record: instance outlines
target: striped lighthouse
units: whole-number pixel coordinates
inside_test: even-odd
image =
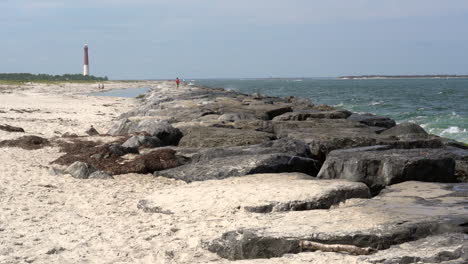
[[[88,76],[89,74],[89,63],[88,52],[88,48],[87,44],[85,44],[84,49],[84,67],[83,74],[84,76]]]

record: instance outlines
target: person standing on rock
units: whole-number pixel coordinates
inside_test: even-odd
[[[180,81],[178,77],[177,77],[175,81],[178,89],[180,82]]]

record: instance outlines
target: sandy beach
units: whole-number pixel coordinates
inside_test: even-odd
[[[355,210],[355,204],[370,197],[368,189],[364,184],[334,180],[329,182],[314,182],[300,173],[264,174],[191,183],[147,174],[131,174],[115,175],[113,180],[77,179],[68,174],[55,173],[51,162],[62,155],[58,143],[67,139],[61,136],[66,133],[73,133],[85,140],[108,142],[119,138],[106,135],[89,136],[84,132],[92,126],[102,134],[107,133],[119,116],[138,106],[140,101],[134,98],[88,96],[87,93],[99,91],[97,84],[66,84],[58,85],[32,84],[20,86],[0,86],[0,123],[23,128],[25,133],[0,131],[0,140],[14,139],[27,135],[39,136],[51,140],[51,145],[35,150],[27,150],[15,147],[0,147],[0,263],[230,263],[230,261],[209,250],[209,244],[219,238],[224,232],[251,227],[262,228],[266,234],[300,234],[303,230],[312,232],[316,227],[321,233],[335,232],[338,225],[341,232],[357,232],[374,228],[385,230],[386,225],[420,221],[427,218],[425,211],[437,212],[430,208],[413,218],[405,218],[391,208],[382,211],[380,203],[386,204],[387,199],[396,199],[400,205],[408,202],[408,208],[413,208],[412,200],[404,200],[415,195],[408,190],[412,185],[402,188],[409,193],[402,197],[385,196],[361,210]],[[422,246],[403,243],[397,248],[382,251],[374,257],[375,262],[369,262],[359,257],[341,253],[312,252],[299,254],[287,254],[279,258],[250,260],[239,260],[238,263],[376,263],[387,254],[419,254],[424,257],[441,251],[457,252],[452,259],[460,258],[464,242],[439,246],[438,251],[430,247],[447,238],[434,236],[435,240]],[[337,204],[351,198],[359,198],[345,203],[335,210],[322,210],[283,212],[292,208],[300,201],[308,201],[308,206],[324,197],[334,196],[343,191],[344,198],[329,205]],[[170,95],[174,88],[171,82],[107,82],[106,89],[150,87]],[[442,201],[451,194],[437,185],[417,185],[433,195],[426,199],[436,197]],[[257,213],[274,199],[276,213]],[[177,93],[182,94],[192,88],[184,86]],[[181,101],[181,104],[196,104],[196,101]],[[461,202],[457,198],[449,197],[452,203]],[[458,215],[454,210],[440,213]],[[155,201],[158,206],[150,207]]]

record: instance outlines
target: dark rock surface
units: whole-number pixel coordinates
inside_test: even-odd
[[[25,132],[23,128],[19,127],[12,126],[5,124],[4,125],[0,125],[0,130],[1,130],[9,132]]]
[[[191,157],[193,163],[194,162],[207,161],[216,158],[221,158],[234,156],[251,155],[257,155],[277,153],[285,154],[293,156],[306,157],[311,157],[310,152],[308,146],[304,142],[297,140],[288,138],[284,138],[278,140],[270,141],[260,144],[247,146],[227,147],[212,148],[204,149],[199,151]]]
[[[101,134],[92,126],[84,132],[86,133],[86,134],[90,136],[93,136]]]
[[[314,119],[345,119],[351,115],[351,112],[346,110],[319,111],[317,110],[314,111],[310,110],[309,111],[291,112],[286,113],[275,117],[272,121],[302,121]]]
[[[179,129],[175,128],[170,124],[166,121],[160,121],[153,119],[146,119],[139,121],[132,121],[128,119],[123,119],[120,121],[115,123],[111,129],[109,130],[108,134],[113,135],[125,135],[133,133],[142,132],[146,132],[152,136],[159,138],[164,145],[177,145],[179,141],[182,137],[182,134]]]
[[[405,122],[407,123],[402,123],[395,126],[381,133],[383,136],[392,137],[396,137],[401,139],[408,138],[406,139],[415,138],[425,138],[429,135],[428,134],[422,127],[416,124]]]
[[[413,180],[433,182],[457,182],[456,178],[454,174],[455,162],[445,151],[437,149],[386,150],[370,151],[363,151],[359,148],[353,149],[333,151],[329,154],[318,175],[318,178],[329,179],[345,179],[353,181],[363,182],[369,186],[373,192],[378,191],[386,186],[400,182]]]
[[[318,172],[319,168],[316,160],[302,157],[283,154],[262,154],[258,155],[250,155],[232,156],[221,158],[215,158],[205,161],[187,164],[176,168],[156,172],[154,176],[162,176],[182,180],[187,182],[208,180],[213,179],[222,179],[230,177],[235,177],[259,173],[300,172],[315,176]]]
[[[426,238],[430,241],[431,236],[443,235],[448,232],[457,233],[458,240],[454,240],[451,244],[460,247],[466,246],[466,240],[460,238],[463,225],[468,219],[468,209],[461,202],[468,197],[467,188],[457,188],[462,186],[454,184],[443,184],[412,182],[405,182],[391,187],[381,197],[349,203],[332,210],[321,210],[290,212],[286,214],[276,215],[270,219],[248,224],[235,230],[226,232],[209,244],[208,249],[222,257],[232,260],[279,257],[286,254],[302,252],[298,242],[305,240],[328,244],[339,244],[352,245],[360,247],[371,247],[380,251],[374,255],[359,257],[361,261],[381,259],[385,261],[393,259],[399,255],[393,253],[401,253],[404,248],[392,246],[415,240],[413,251],[408,253],[417,256],[425,250],[415,251],[419,248],[434,247],[434,244],[424,244],[417,240]],[[462,250],[447,259],[459,259],[467,256]]]
[[[234,129],[214,127],[209,127],[195,126],[183,130],[184,135],[180,141],[178,146],[185,147],[196,147],[200,148],[207,147],[227,147],[234,146],[253,145],[269,141],[275,138],[274,135],[267,133],[258,131]]]
[[[374,126],[379,127],[390,128],[395,126],[396,124],[395,120],[386,117],[378,116],[369,113],[363,114],[359,114],[353,113],[355,114],[350,115],[347,119],[365,124],[369,126]]]

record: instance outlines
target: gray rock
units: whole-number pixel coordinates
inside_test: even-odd
[[[246,130],[212,127],[195,126],[184,129],[184,137],[179,141],[179,146],[184,147],[223,147],[238,146],[259,144],[274,139],[274,135],[263,132]]]
[[[230,106],[228,105],[220,107],[219,111],[223,113],[230,113],[234,112],[239,113],[247,113],[252,114],[258,119],[266,120],[270,120],[279,115],[292,111],[291,104],[271,104],[259,103],[261,104],[240,105]]]
[[[244,113],[226,113],[218,117],[218,120],[221,121],[231,121],[244,120],[248,120],[257,119],[254,114]]]
[[[196,211],[212,215],[223,214],[227,211],[245,210],[249,212],[262,213],[319,209],[327,209],[348,199],[357,198],[370,198],[369,190],[365,184],[346,181],[332,180],[317,180],[313,177],[299,173],[273,173],[271,174],[258,174],[212,181],[194,182],[182,187],[157,190],[143,201],[143,208],[157,208],[157,211],[165,211],[169,210],[177,214],[192,213]],[[193,205],[187,204],[187,200],[194,201],[204,201]],[[222,203],[217,199],[206,199],[206,197],[222,197]],[[180,193],[191,195],[189,199]]]
[[[95,172],[97,169],[93,166],[83,162],[76,161],[68,167],[65,171],[67,173],[72,175],[72,177],[80,179],[87,179],[91,173]]]
[[[337,244],[354,245],[360,247],[371,247],[380,251],[373,255],[356,257],[354,264],[372,260],[376,263],[386,263],[401,254],[407,254],[411,256],[425,258],[429,261],[431,257],[437,255],[435,251],[428,254],[427,250],[436,248],[435,240],[444,243],[441,239],[431,239],[430,235],[446,237],[445,233],[457,233],[449,245],[459,247],[467,244],[461,238],[463,230],[462,224],[468,222],[468,209],[463,203],[468,195],[468,188],[464,189],[457,188],[458,185],[414,182],[406,182],[389,187],[388,192],[381,196],[372,199],[359,201],[349,200],[342,205],[332,210],[320,210],[296,211],[257,218],[253,221],[245,223],[235,230],[226,232],[209,244],[208,249],[222,257],[232,260],[280,257],[285,254],[298,253],[302,251],[299,245],[299,241],[312,241],[327,244]],[[456,248],[450,247],[449,252],[456,253],[447,259],[462,259],[466,257],[466,253],[457,254]],[[416,240],[424,238],[435,242],[431,244]],[[412,247],[402,244],[410,241],[415,241]],[[400,263],[409,263],[402,258]],[[440,256],[444,256],[443,251],[439,251]],[[443,248],[448,244],[441,244]]]
[[[171,169],[155,172],[154,176],[162,176],[182,180],[187,182],[208,180],[213,179],[222,179],[230,177],[235,177],[259,173],[300,172],[315,176],[318,171],[318,165],[316,160],[302,157],[283,154],[264,154],[260,155],[250,155],[234,156],[222,158],[215,158],[207,161],[187,164]]]
[[[458,180],[458,181],[468,183],[468,161],[457,160],[456,162],[455,169],[455,174]]]
[[[146,132],[153,136],[158,137],[164,145],[177,145],[182,135],[179,129],[175,128],[170,124],[166,121],[162,121],[151,119],[146,119],[138,122],[136,121],[131,121],[127,119],[123,119],[115,123],[113,127],[109,130],[108,134],[113,135],[126,135],[130,133]]]
[[[347,110],[338,110],[326,111],[322,111],[314,110],[316,111],[308,110],[310,111],[293,112],[289,112],[273,118],[273,121],[302,121],[314,119],[345,119],[352,114],[351,113],[351,112]]]
[[[101,134],[92,126],[87,130],[84,132],[90,136],[93,136]]]
[[[141,147],[150,148],[160,147],[162,144],[161,145],[161,141],[158,137],[152,136],[140,135],[136,135],[131,137],[121,145],[124,147],[129,148],[137,148]]]
[[[369,113],[363,114],[358,114],[354,113],[348,117],[348,120],[356,121],[365,124],[369,126],[374,126],[379,127],[390,128],[395,126],[396,124],[395,120],[386,117],[378,116]]]
[[[201,150],[199,152],[191,156],[192,162],[197,162],[210,160],[214,158],[221,158],[234,156],[249,155],[255,155],[270,154],[274,153],[283,154],[294,156],[306,157],[310,157],[310,153],[309,148],[304,142],[298,140],[287,138],[271,141],[260,144],[247,146],[229,147],[210,148]]]
[[[390,249],[381,251],[373,255],[359,258],[362,261],[366,261],[372,263],[399,264],[404,263],[446,263],[446,261],[454,261],[449,263],[457,263],[458,260],[460,264],[468,262],[468,239],[466,239],[464,234],[458,233],[446,233],[420,239],[418,240],[393,246]]]
[[[92,173],[91,173],[88,178],[89,179],[114,179],[114,177],[110,175],[109,174],[102,171],[96,171]]]
[[[360,123],[343,119],[314,119],[316,120],[300,121],[273,122],[273,125],[275,133],[279,138],[288,137],[303,141],[309,145],[312,155],[317,159],[323,161],[328,153],[333,150],[338,149],[354,147],[377,145],[378,136],[372,128]]]
[[[344,179],[366,183],[373,192],[377,192],[386,186],[405,181],[417,180],[431,182],[456,182],[456,178],[454,174],[455,165],[455,161],[442,150],[434,149],[391,150],[369,151],[363,151],[360,149],[351,149],[344,151],[337,150],[330,152],[317,177],[324,179]]]
[[[425,138],[429,135],[428,134],[422,127],[416,124],[407,122],[406,123],[402,123],[395,126],[381,133],[381,135],[389,137],[406,138]]]
[[[116,156],[118,157],[123,156],[129,153],[139,154],[138,148],[130,147],[126,147],[118,143],[111,143],[113,144],[109,144],[109,151],[110,151],[112,156]]]

